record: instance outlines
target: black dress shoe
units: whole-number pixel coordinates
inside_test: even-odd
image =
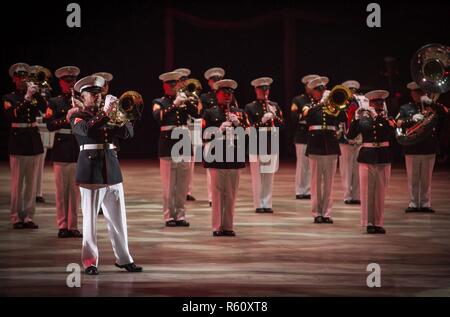
[[[310,199],[311,197],[311,195],[296,195],[296,199]]]
[[[98,213],[99,215],[103,215],[104,214],[102,208],[100,208]]]
[[[222,232],[223,236],[236,236],[236,233],[234,231],[230,230],[223,230]]]
[[[380,234],[385,234],[386,232],[386,231],[383,227],[377,226],[373,227],[375,228],[375,233]]]
[[[256,208],[255,212],[258,213],[264,213],[264,211],[265,213],[264,208]]]
[[[223,236],[223,231],[213,231],[213,236]]]
[[[367,226],[367,233],[370,234],[375,234],[376,232],[375,226]]]
[[[174,220],[168,220],[170,221],[166,221],[165,225],[167,226],[165,227],[176,227],[177,225],[176,221]]]
[[[137,266],[134,262],[132,263],[127,264],[123,265],[120,265],[116,263],[115,264],[116,267],[125,269],[129,272],[142,272],[143,270],[143,268],[139,266]]]
[[[362,204],[361,203],[361,201],[359,200],[352,200],[352,203],[358,205]]]
[[[67,229],[59,229],[58,234],[58,238],[67,238],[71,236],[70,233],[71,232]]]
[[[75,229],[71,230],[69,230],[70,237],[77,238],[82,238],[83,236],[79,230]]]
[[[323,223],[332,224],[333,224],[333,221],[331,217],[323,217]]]
[[[322,216],[318,216],[314,218],[314,223],[323,223],[323,219],[324,219]]]
[[[266,213],[273,213],[273,209],[271,208],[263,208],[265,214]]]
[[[419,210],[419,208],[413,207],[409,207],[405,209],[405,213],[416,212],[420,211]]]
[[[23,228],[26,229],[38,229],[39,227],[38,225],[31,221],[30,222],[26,222],[23,224]]]
[[[209,201],[209,206],[212,207],[212,203],[213,202]]]
[[[186,200],[189,201],[196,201],[195,197],[193,197],[193,196],[188,194],[186,197]]]
[[[24,223],[22,222],[17,222],[13,224],[13,229],[23,229],[24,227]]]
[[[98,275],[99,273],[97,267],[93,266],[90,266],[85,269],[85,273],[88,275]]]
[[[348,204],[352,204],[352,200],[351,199],[347,199],[343,201],[345,202],[343,203]]]
[[[45,199],[41,196],[36,196],[36,203],[45,203]]]
[[[191,226],[190,225],[190,223],[185,220],[177,220],[176,222],[176,226],[187,227]]]
[[[419,210],[419,211],[429,213],[434,213],[435,211],[430,207],[421,207]]]

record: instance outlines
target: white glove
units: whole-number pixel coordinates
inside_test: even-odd
[[[185,104],[185,103],[188,99],[185,93],[180,93],[180,95],[179,93],[174,101],[174,105],[177,107],[179,107],[184,104]]]
[[[262,118],[263,119],[261,119],[264,124],[268,121],[273,119],[274,117],[273,113],[269,112],[268,112],[264,114]]]
[[[232,127],[232,123],[230,121],[226,121],[224,122],[223,122],[219,128],[222,132],[226,130],[227,128]]]
[[[426,95],[422,95],[424,96],[421,96],[421,102],[426,105],[431,105],[433,102],[433,100]]]
[[[424,115],[420,113],[417,113],[413,115],[412,119],[414,122],[418,122],[423,120],[424,119]]]
[[[80,111],[80,108],[78,107],[71,107],[73,108],[69,109],[66,115],[66,121],[69,122],[70,122],[70,120],[73,114],[74,114]]]
[[[230,114],[229,116],[229,120],[235,125],[239,125],[240,124],[238,116],[235,114]]]
[[[108,114],[116,107],[116,103],[117,97],[116,97],[112,95],[108,94],[105,98],[105,104],[103,108],[103,111]]]
[[[36,94],[37,90],[38,90],[38,86],[33,83],[29,83],[27,87],[27,91],[25,97],[23,97],[27,100],[31,100],[34,94]]]

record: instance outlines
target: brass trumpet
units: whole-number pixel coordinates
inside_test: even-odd
[[[190,103],[196,106],[198,103],[200,99],[200,95],[202,90],[202,86],[199,80],[198,80],[194,78],[190,78],[185,82],[184,86],[180,88],[177,92],[177,94],[183,93],[187,96],[189,104]]]

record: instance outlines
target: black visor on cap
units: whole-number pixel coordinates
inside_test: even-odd
[[[70,75],[66,75],[66,76],[61,77],[61,81],[62,80],[66,82],[71,82],[76,81],[76,78],[78,77]]]
[[[374,104],[380,105],[384,103],[384,99],[380,98],[376,98],[378,99],[372,99],[371,102],[376,103]]]
[[[180,81],[183,81],[188,79],[188,76],[182,76],[181,78],[180,76]]]
[[[324,85],[320,85],[312,89],[319,91],[324,91],[325,90],[325,86]]]
[[[169,81],[165,81],[165,83],[171,86],[175,86],[178,82],[177,80],[167,80]]]
[[[28,72],[27,71],[23,71],[21,70],[16,72],[15,71],[15,75],[19,77],[24,77],[28,76]]]
[[[234,93],[234,89],[230,87],[223,87],[218,89],[226,93]]]
[[[265,91],[270,89],[270,85],[260,85],[262,86],[257,86],[257,88]]]
[[[83,93],[84,91],[96,94],[101,92],[102,90],[102,88],[97,86],[90,86],[92,87],[88,87],[82,90]]]
[[[216,82],[222,79],[222,77],[217,75],[213,76],[208,79],[215,81],[213,82]]]

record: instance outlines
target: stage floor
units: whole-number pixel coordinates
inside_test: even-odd
[[[275,178],[274,193],[274,214],[256,214],[252,205],[251,178],[247,167],[241,175],[235,220],[236,237],[211,237],[211,210],[207,202],[205,169],[196,165],[194,191],[197,201],[187,203],[190,228],[165,228],[162,216],[162,195],[158,163],[154,161],[122,161],[122,167],[126,200],[130,249],[136,263],[144,267],[144,273],[131,274],[113,267],[114,259],[104,220],[100,215],[98,230],[100,260],[98,276],[81,275],[81,288],[66,287],[66,266],[71,263],[80,263],[81,239],[58,239],[55,217],[55,186],[50,162],[45,169],[44,196],[47,202],[37,206],[35,221],[40,225],[40,230],[13,230],[9,221],[9,168],[6,161],[0,164],[0,295],[5,296],[450,296],[450,183],[448,171],[435,171],[432,198],[436,214],[404,214],[408,199],[405,169],[393,169],[386,202],[385,221],[386,235],[367,235],[359,225],[359,206],[345,205],[342,200],[342,191],[339,174],[335,177],[334,190],[333,225],[313,225],[309,201],[295,200],[293,188],[295,169],[294,164],[283,164]],[[366,284],[368,263],[378,263],[381,267],[381,288],[369,288]]]

